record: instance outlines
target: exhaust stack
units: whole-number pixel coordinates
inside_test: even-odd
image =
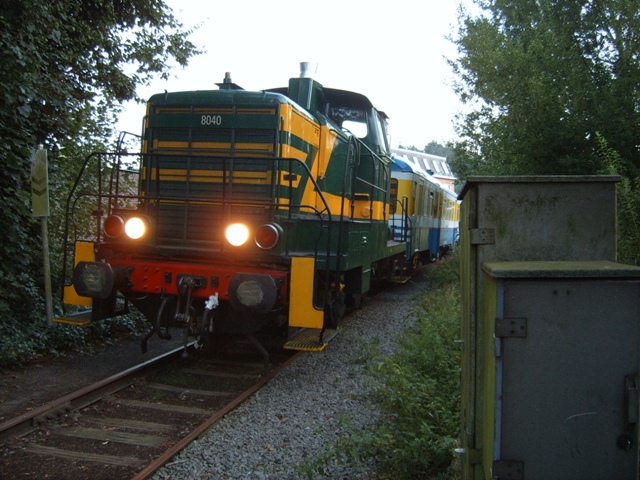
[[[216,85],[220,88],[218,89],[231,90],[243,90],[243,88],[236,84],[232,81],[230,72],[225,72],[225,76],[223,82],[221,83],[216,83]]]
[[[317,71],[318,63],[312,62],[300,62],[300,78],[313,78]]]

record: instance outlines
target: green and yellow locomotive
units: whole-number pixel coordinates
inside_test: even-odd
[[[91,305],[91,321],[118,315],[130,302],[147,317],[160,337],[169,337],[168,328],[179,327],[198,338],[204,348],[217,333],[252,334],[270,323],[290,332],[289,349],[322,349],[348,304],[357,307],[373,280],[401,275],[406,270],[407,242],[390,235],[390,194],[392,161],[387,136],[387,118],[362,94],[327,88],[303,74],[290,80],[288,87],[261,91],[245,91],[232,82],[228,74],[218,90],[165,93],[150,97],[144,122],[141,154],[132,159],[123,155],[96,155],[91,161],[97,165],[98,190],[82,197],[96,202],[97,231],[86,240],[76,242],[72,285],[65,287],[65,303]],[[83,202],[70,202],[70,219]]]

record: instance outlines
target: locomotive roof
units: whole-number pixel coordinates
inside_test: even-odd
[[[250,102],[254,99],[256,103],[264,103],[265,99],[265,94],[278,94],[283,96],[288,103],[292,101],[288,96],[288,87],[280,87],[255,92],[239,89],[199,90],[157,93],[151,96],[148,101],[154,104],[173,104],[196,103],[205,104],[223,95],[233,97],[237,95],[242,96],[244,102]],[[344,90],[322,87],[322,93],[323,101],[331,105],[353,108],[366,109],[375,108],[369,99],[365,96],[361,94]],[[274,96],[272,100],[275,104],[282,102],[282,97]],[[386,119],[389,117],[383,112],[378,109],[378,113]]]
[[[189,91],[167,92],[153,95],[149,98],[149,102],[156,104],[189,104],[187,103],[202,104],[220,102],[220,98],[232,99],[237,96],[241,96],[244,103],[249,103],[264,104],[265,101],[275,103],[282,103],[281,97],[277,95],[265,95],[265,92],[258,91],[254,92],[244,90],[220,89],[218,90],[197,90]],[[284,101],[291,102],[288,98]]]
[[[152,95],[147,102],[154,105],[217,105],[225,103],[233,103],[238,96],[241,100],[243,105],[251,105],[262,106],[266,104],[275,105],[285,103],[290,104],[294,103],[291,99],[277,91],[250,91],[239,89],[220,89],[216,90],[197,90],[189,91],[167,92]],[[311,118],[308,112],[302,110],[303,114]]]
[[[322,94],[324,102],[334,105],[338,105],[346,107],[363,109],[367,110],[375,107],[367,97],[358,93],[344,90],[322,87]],[[267,92],[277,93],[288,96],[288,87],[280,87],[264,90]],[[384,112],[378,110],[378,113],[382,115],[384,118],[388,118]]]

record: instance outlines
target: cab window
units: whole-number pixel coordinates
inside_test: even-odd
[[[344,107],[331,107],[329,111],[329,117],[342,128],[346,129],[359,138],[364,138],[368,135],[367,122],[367,116],[365,111],[361,109]]]

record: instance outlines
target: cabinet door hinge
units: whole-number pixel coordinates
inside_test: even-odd
[[[495,336],[503,338],[506,337],[512,337],[527,338],[527,318],[495,318]]]
[[[485,245],[489,244],[491,245],[495,244],[495,229],[491,228],[480,228],[476,229],[470,229],[470,240],[472,245]]]

